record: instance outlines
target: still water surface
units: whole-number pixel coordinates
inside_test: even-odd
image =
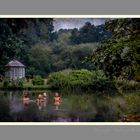
[[[30,101],[28,105],[24,105],[23,102],[23,92],[26,92],[24,91],[0,91],[0,121],[7,122],[116,122],[121,121],[122,116],[125,115],[124,113],[126,109],[126,103],[124,97],[120,95],[114,96],[106,95],[104,96],[99,94],[89,93],[86,94],[82,93],[70,93],[64,94],[63,92],[59,92],[62,101],[60,105],[56,107],[54,104],[53,99],[55,92],[53,91],[47,91],[47,97],[45,102],[40,106],[37,105],[36,101],[37,97],[39,94],[43,94],[44,91],[28,91],[30,99]]]

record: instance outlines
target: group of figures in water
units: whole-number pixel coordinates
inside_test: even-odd
[[[39,109],[40,110],[41,110],[46,107],[46,106],[48,99],[48,95],[45,91],[43,94],[39,94],[36,99],[35,102],[37,105]],[[53,105],[54,105],[56,110],[58,110],[59,107],[62,101],[61,98],[57,92],[56,92],[53,98]],[[30,101],[29,93],[24,93],[23,96],[23,104],[24,106],[28,106],[28,104],[29,104],[31,100]]]

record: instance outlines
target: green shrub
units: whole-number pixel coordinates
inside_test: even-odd
[[[116,87],[122,90],[140,90],[140,83],[139,82],[124,80],[117,80],[116,83]]]
[[[24,80],[22,79],[14,79],[16,80],[12,80],[11,83],[10,87],[13,88],[17,88],[22,89],[23,88],[23,84]]]
[[[115,82],[111,80],[107,79],[99,78],[101,79],[93,80],[91,86],[90,84],[91,89],[98,90],[116,90]]]
[[[32,84],[35,85],[44,85],[44,79],[40,76],[34,76],[32,80]]]
[[[3,82],[3,86],[4,88],[8,88],[10,85],[10,80],[5,79]]]
[[[128,94],[124,95],[125,101],[126,99],[127,113],[130,114],[139,114],[140,116],[140,94],[138,93],[134,93],[136,94]]]
[[[90,71],[86,70],[66,70],[58,72],[57,72],[50,74],[48,78],[48,82],[46,82],[50,85],[52,86],[50,87],[57,88],[72,88],[85,87],[83,88],[87,87],[85,86],[89,84],[91,80],[92,74]]]
[[[3,83],[3,87],[6,88],[10,88],[17,89],[15,88],[22,89],[23,88],[23,84],[24,80],[23,79],[19,79],[11,80],[5,79]]]
[[[48,83],[52,88],[56,88],[65,89],[65,88],[72,89],[93,89],[97,90],[110,89],[116,89],[115,87],[115,83],[107,78],[102,71],[90,71],[83,69],[81,70],[66,70],[58,72],[51,73],[48,77],[47,85]]]

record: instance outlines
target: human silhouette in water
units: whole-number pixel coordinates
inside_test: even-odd
[[[61,98],[57,92],[56,92],[53,99],[54,105],[56,110],[58,110],[59,107],[62,101],[61,102]]]
[[[23,96],[23,105],[26,106],[28,105],[30,100],[29,95],[28,93],[24,93]]]
[[[46,92],[44,92],[43,95],[43,108],[46,108],[47,100],[48,100],[48,96]]]
[[[43,106],[43,100],[44,102],[43,97],[43,95],[41,94],[39,94],[36,101],[37,105],[39,109],[40,110],[41,110]]]
[[[37,105],[39,109],[40,110],[41,110],[46,107],[47,99],[48,97],[46,92],[42,93],[44,94],[39,94],[36,101]]]

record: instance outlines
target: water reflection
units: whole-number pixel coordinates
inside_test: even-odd
[[[124,96],[119,95],[115,96],[99,96],[92,93],[85,94],[83,93],[77,94],[75,93],[63,94],[60,92],[44,91],[28,91],[24,92],[18,91],[0,91],[0,121],[16,121],[14,122],[20,121],[43,122],[80,122],[105,122],[124,121],[128,121],[135,120],[135,118],[140,121],[139,116],[139,109],[138,107],[140,104],[139,100],[137,100],[136,105],[134,103],[136,102],[134,102],[128,106],[126,103],[127,99],[129,101],[133,99],[133,96],[127,97],[127,94]],[[130,114],[129,111],[133,112],[137,111],[137,114],[135,115]],[[134,101],[137,99],[139,99],[140,95],[138,94]],[[126,115],[126,114],[128,110],[129,115]]]

